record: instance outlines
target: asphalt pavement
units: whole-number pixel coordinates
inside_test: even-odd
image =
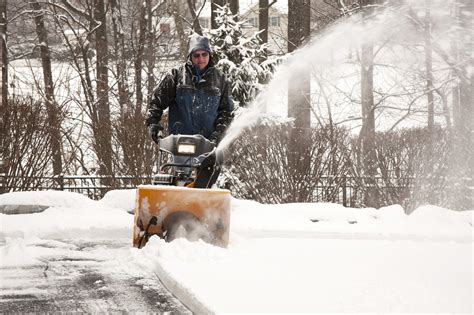
[[[166,289],[154,273],[148,271],[121,272],[117,267],[118,262],[108,259],[106,255],[99,258],[87,253],[98,248],[109,249],[118,249],[131,246],[128,242],[120,241],[81,241],[61,240],[61,246],[72,246],[65,250],[58,250],[56,255],[51,255],[51,251],[46,250],[49,254],[40,257],[38,264],[23,266],[8,265],[0,268],[0,314],[19,313],[45,313],[60,312],[105,313],[115,312],[128,313],[171,313],[188,314],[192,313],[183,304]],[[56,243],[35,244],[39,252],[42,246],[47,249]]]

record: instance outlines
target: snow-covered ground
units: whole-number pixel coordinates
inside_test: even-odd
[[[230,244],[226,249],[200,242],[189,242],[181,238],[168,244],[154,236],[141,251],[131,247],[133,216],[127,212],[134,207],[134,190],[111,192],[99,201],[92,201],[79,194],[60,192],[20,192],[0,195],[0,205],[13,204],[40,204],[50,207],[39,213],[11,215],[0,214],[0,270],[15,266],[27,267],[68,254],[72,246],[63,240],[74,239],[92,243],[107,239],[130,240],[130,246],[115,247],[100,246],[87,252],[88,257],[108,262],[109,272],[120,274],[137,272],[137,267],[142,270],[156,273],[167,288],[195,313],[242,313],[246,312],[291,313],[341,312],[358,313],[473,313],[473,211],[457,212],[433,206],[420,207],[408,216],[396,205],[380,209],[352,209],[333,204],[299,204],[265,205],[250,201],[232,199]],[[13,280],[3,272],[0,286],[3,296]]]

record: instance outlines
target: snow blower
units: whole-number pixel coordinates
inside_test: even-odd
[[[194,188],[196,178],[204,156],[214,155],[215,162],[215,145],[200,135],[171,135],[158,141],[160,154],[166,153],[172,156],[173,162],[160,165],[158,174],[153,177],[152,184],[138,186],[137,190],[134,217],[133,246],[139,248],[145,246],[149,238],[153,235],[157,235],[169,242],[177,238],[184,237],[192,241],[200,239],[206,242],[223,247],[227,247],[229,236],[230,210],[230,191],[223,189],[212,189]]]

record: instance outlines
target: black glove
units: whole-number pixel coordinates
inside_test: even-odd
[[[216,147],[220,141],[220,133],[216,131],[214,131],[209,137],[209,141],[212,142]]]
[[[148,131],[150,136],[155,143],[157,143],[160,141],[158,140],[162,138],[162,133],[163,127],[157,124],[152,124],[148,126]]]
[[[209,167],[214,167],[216,163],[216,150],[213,150],[205,155],[205,156],[201,163],[200,167],[201,169],[205,169]]]

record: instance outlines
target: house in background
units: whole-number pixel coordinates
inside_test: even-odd
[[[288,20],[287,9],[283,6],[281,6],[275,5],[269,7],[268,36],[268,42],[270,53],[280,55],[287,53],[287,38]],[[257,2],[246,8],[241,8],[241,20],[247,21],[244,25],[244,35],[250,35],[259,31],[259,8],[258,1],[254,1]]]

